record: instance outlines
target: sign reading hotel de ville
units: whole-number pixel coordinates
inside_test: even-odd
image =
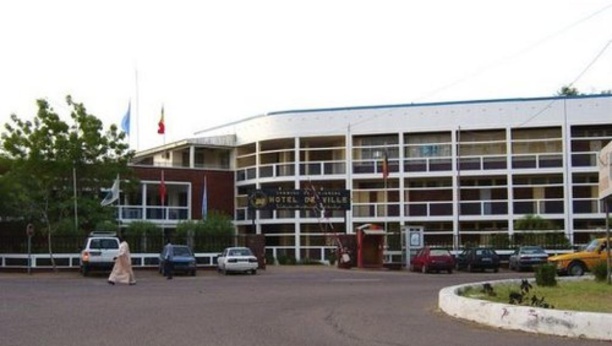
[[[329,210],[350,210],[350,194],[349,190],[321,190],[314,193],[310,190],[285,190],[263,189],[253,190],[249,195],[249,208],[254,209],[265,209],[269,210],[280,209],[300,209],[323,208]]]
[[[608,197],[612,195],[612,140],[600,151],[598,159],[599,163],[599,199],[603,199]]]

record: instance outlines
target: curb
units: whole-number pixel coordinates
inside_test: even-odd
[[[612,341],[612,314],[563,310],[546,309],[524,306],[497,303],[465,297],[458,295],[459,290],[469,287],[481,287],[486,282],[477,282],[468,284],[453,286],[442,289],[439,293],[439,308],[448,315],[493,327],[511,330],[518,330],[527,332],[578,338]],[[521,283],[520,279],[506,280],[486,281],[490,283]]]

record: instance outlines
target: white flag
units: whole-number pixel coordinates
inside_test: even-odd
[[[119,175],[117,175],[117,177],[110,190],[106,196],[101,202],[101,206],[106,206],[113,203],[114,202],[119,199],[120,184]]]

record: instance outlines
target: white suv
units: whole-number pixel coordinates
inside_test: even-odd
[[[118,257],[120,241],[115,232],[94,232],[96,231],[90,233],[89,237],[86,239],[85,244],[80,256],[80,269],[83,276],[87,276],[91,270],[99,269],[102,270],[109,270],[113,267],[115,258]]]

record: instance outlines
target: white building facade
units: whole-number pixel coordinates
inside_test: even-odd
[[[353,233],[358,226],[369,223],[381,225],[389,232],[399,232],[406,225],[424,227],[425,243],[460,248],[468,242],[481,244],[500,238],[512,239],[529,231],[515,228],[516,221],[533,215],[547,221],[550,228],[543,231],[565,236],[572,244],[586,243],[590,237],[605,232],[605,214],[602,201],[598,199],[598,153],[612,138],[612,95],[592,95],[588,96],[474,101],[286,111],[266,114],[196,133],[199,138],[234,138],[230,167],[235,171],[234,215],[238,233],[266,234],[266,247],[275,248],[275,255],[283,254],[297,258],[325,257],[324,251],[330,250],[329,233]],[[248,210],[248,196],[255,189],[301,190],[312,186],[324,190],[350,190],[351,211],[334,210],[323,215],[313,210]],[[383,179],[383,160],[388,159],[388,177]]]

